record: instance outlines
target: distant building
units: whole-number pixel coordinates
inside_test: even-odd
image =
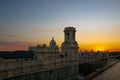
[[[42,47],[39,43],[38,45],[34,47],[35,46],[30,46],[29,49],[31,51],[44,53],[45,52],[59,52],[59,50],[58,46],[57,46],[55,41],[53,37],[52,40],[51,39],[50,44],[48,48],[46,44],[43,44]]]
[[[33,59],[34,58],[34,54],[33,51],[0,51],[0,57],[6,59],[20,59],[18,60],[23,59]]]
[[[55,60],[58,61],[62,58],[63,60],[63,58],[69,60],[73,60],[78,59],[78,44],[76,40],[75,39],[75,33],[76,31],[74,27],[66,27],[64,30],[64,34],[65,38],[64,36],[64,41],[61,46],[61,52],[60,52],[55,40],[54,39],[53,37],[51,41],[50,42],[49,46],[45,45],[47,44],[43,44],[42,47],[39,43],[37,46],[31,46],[29,47],[29,51],[34,51],[35,57],[37,59],[41,60],[43,62],[49,60],[47,61],[52,61],[51,58],[55,61]],[[46,59],[48,60],[43,60]]]

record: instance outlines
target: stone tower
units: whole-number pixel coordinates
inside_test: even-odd
[[[66,57],[73,60],[74,58],[75,60],[78,56],[77,57],[78,51],[78,45],[75,39],[75,33],[76,31],[74,27],[66,27],[64,30],[64,42],[62,44],[62,48],[61,49],[63,54],[64,52],[65,57]]]

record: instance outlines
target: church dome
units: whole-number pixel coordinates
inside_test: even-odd
[[[43,44],[42,47],[47,47],[47,45],[45,44]]]
[[[56,43],[53,37],[51,41],[50,42],[50,44],[51,48],[52,46],[56,46]]]
[[[42,46],[40,45],[39,43],[37,46],[38,48]]]

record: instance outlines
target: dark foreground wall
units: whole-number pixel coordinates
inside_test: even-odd
[[[11,77],[13,78],[2,79],[5,80],[77,80],[75,79],[77,75],[83,74],[83,76],[89,75],[88,74],[93,72],[98,68],[100,68],[104,66],[106,62],[106,60],[99,60],[101,61],[97,61],[88,63],[81,64],[71,65],[65,66],[58,68],[48,70],[44,71],[41,71],[36,73],[32,73],[24,74],[19,76]]]
[[[75,76],[79,74],[78,70],[79,68],[79,66],[77,65],[69,65],[71,66],[66,66],[59,68],[49,70],[45,71],[43,71],[35,73],[30,73],[19,76],[14,77],[5,79],[2,80],[72,80]]]
[[[101,60],[97,61],[88,63],[80,64],[79,67],[79,73],[83,76],[85,76],[95,71],[96,69],[104,67],[104,66],[106,62],[106,60]]]

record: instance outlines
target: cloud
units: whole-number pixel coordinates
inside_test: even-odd
[[[4,31],[0,29],[0,41],[2,41],[5,35],[1,32]]]
[[[2,41],[4,42],[0,42],[0,45],[3,46],[29,46],[33,44],[29,42],[14,42]]]
[[[11,33],[8,29],[5,29],[1,28],[0,31],[0,42],[5,41],[11,38],[14,38],[16,34]]]
[[[28,47],[31,46],[35,46],[36,44],[37,43],[25,42],[14,42],[2,41],[4,42],[0,42],[0,51],[9,51],[22,50],[28,50]]]
[[[10,38],[12,38],[16,36],[11,34],[6,34],[0,33],[0,42],[3,42],[9,39]]]

